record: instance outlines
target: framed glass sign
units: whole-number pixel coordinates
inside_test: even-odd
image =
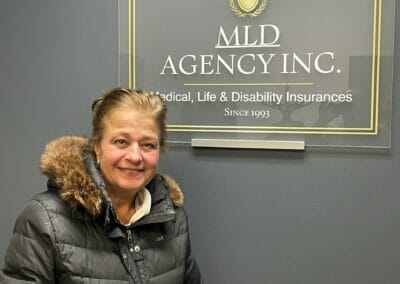
[[[303,141],[308,146],[390,148],[392,76],[394,37],[394,0],[343,0],[339,1],[313,0],[302,1],[284,0],[127,0],[119,2],[120,83],[129,87],[148,90],[160,95],[168,104],[168,141],[188,142],[195,138]]]

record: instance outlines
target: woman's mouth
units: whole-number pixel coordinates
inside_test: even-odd
[[[134,173],[142,172],[145,170],[142,168],[130,168],[118,167],[118,169],[125,172],[129,172]]]

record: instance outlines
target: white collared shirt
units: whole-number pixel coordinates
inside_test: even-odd
[[[134,214],[131,218],[129,222],[130,223],[124,224],[127,226],[131,225],[150,213],[151,205],[151,195],[148,189],[144,188],[143,189],[139,191],[136,195],[134,202],[135,210],[136,210]]]

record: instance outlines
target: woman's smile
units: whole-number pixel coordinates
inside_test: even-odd
[[[116,168],[124,172],[133,173],[139,173],[144,172],[144,169],[142,168],[137,168],[121,167],[117,166]]]

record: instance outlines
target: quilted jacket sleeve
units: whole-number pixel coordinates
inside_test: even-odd
[[[184,281],[185,284],[198,284],[202,283],[200,271],[195,260],[192,256],[193,255],[189,255],[186,260],[185,280]]]
[[[0,274],[0,283],[54,283],[54,259],[55,254],[54,243],[54,236],[48,212],[40,201],[32,200],[18,218],[15,225],[13,233],[5,258],[5,265]]]
[[[191,247],[190,236],[189,238],[188,236],[187,247],[187,254],[185,262],[185,267],[184,284],[200,284],[202,283],[202,279],[200,271],[196,261],[192,253]],[[187,218],[186,212],[184,212],[185,220],[187,227],[189,237],[189,234],[188,217]]]

